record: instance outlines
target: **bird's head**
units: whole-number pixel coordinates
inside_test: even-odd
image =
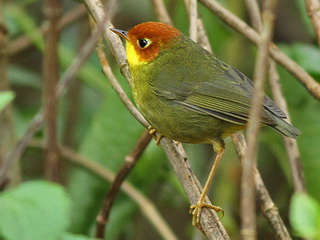
[[[112,28],[110,30],[122,37],[126,39],[126,48],[127,58],[130,66],[139,65],[148,63],[154,59],[159,53],[162,50],[169,47],[171,42],[178,37],[182,35],[180,31],[166,24],[158,22],[146,22],[135,26],[135,27],[128,31]]]

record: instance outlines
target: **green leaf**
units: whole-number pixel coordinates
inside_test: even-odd
[[[4,92],[0,92],[0,112],[14,99],[15,95],[12,91],[2,91]]]
[[[319,47],[312,45],[308,44],[294,43],[296,44],[287,45],[283,45],[282,44],[281,49],[294,60],[303,68],[309,73],[311,74],[315,74],[320,75],[320,69],[319,65],[320,61],[320,51]]]
[[[0,235],[5,240],[56,240],[63,235],[69,224],[70,205],[70,201],[63,188],[59,185],[44,181],[33,181],[22,184],[16,188],[2,193],[0,196]]]
[[[298,235],[303,237],[315,239],[320,239],[320,205],[317,201],[306,194],[294,194],[291,201],[290,214],[290,221],[294,229]]]

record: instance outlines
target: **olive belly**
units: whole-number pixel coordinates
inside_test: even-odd
[[[147,106],[150,104],[137,104],[141,112],[153,128],[164,136],[184,143],[212,143],[216,141],[221,142],[223,138],[227,137],[236,132],[245,128],[245,125],[240,125],[228,122],[212,116],[210,115],[200,113],[175,103],[169,101],[164,103],[158,101],[157,106]]]

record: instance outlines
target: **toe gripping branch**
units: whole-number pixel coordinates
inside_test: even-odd
[[[157,133],[156,129],[151,126],[148,127],[149,132],[150,136],[151,134],[152,136],[156,142],[157,145],[161,144],[160,143],[161,138],[162,140],[163,135],[161,133]]]

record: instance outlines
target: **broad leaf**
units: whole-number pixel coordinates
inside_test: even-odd
[[[294,229],[298,235],[303,237],[315,239],[320,239],[320,203],[315,200],[309,196],[305,194],[295,194],[292,199],[291,203],[290,212],[290,220],[292,225]]]
[[[2,193],[0,196],[0,236],[5,240],[56,240],[63,235],[69,224],[70,205],[70,201],[63,188],[59,185],[44,181],[35,181],[22,184],[16,188]]]

